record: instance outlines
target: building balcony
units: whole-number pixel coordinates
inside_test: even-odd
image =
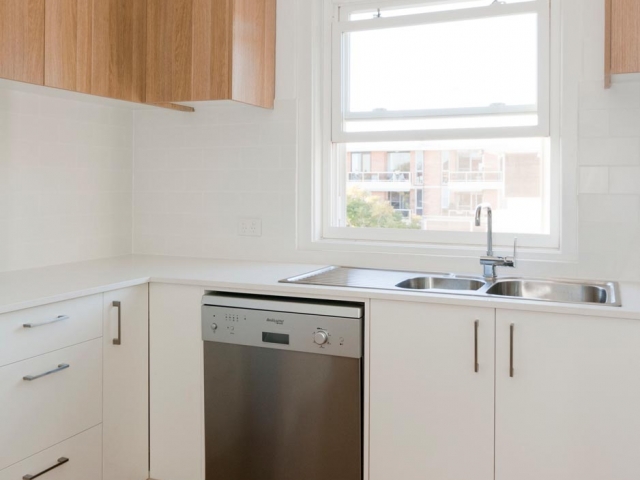
[[[478,191],[501,188],[504,183],[504,173],[501,171],[477,171],[465,172],[445,171],[443,174],[442,184],[448,186],[451,190],[458,191]]]
[[[359,188],[364,191],[389,192],[407,192],[411,190],[411,172],[350,172],[348,175],[348,185]]]

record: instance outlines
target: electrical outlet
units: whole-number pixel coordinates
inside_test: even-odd
[[[262,224],[260,218],[241,218],[238,223],[238,234],[241,236],[249,236],[260,237],[262,234]]]

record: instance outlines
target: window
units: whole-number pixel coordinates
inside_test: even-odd
[[[356,152],[352,152],[350,156],[351,162],[351,166],[350,171],[354,173],[371,173],[371,153]]]
[[[521,245],[559,247],[558,230],[552,210],[555,177],[551,160],[550,107],[549,0],[462,0],[442,1],[384,0],[368,3],[345,0],[325,0],[332,4],[331,29],[331,109],[328,121],[331,127],[331,167],[324,170],[323,238],[404,242],[480,244],[486,241],[473,221],[476,205],[489,202],[494,210],[494,231],[519,236]]]

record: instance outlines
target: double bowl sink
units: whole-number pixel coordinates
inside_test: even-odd
[[[421,275],[413,273],[338,267],[330,267],[314,272],[284,280],[282,282],[335,286],[449,293],[466,295],[509,298],[564,303],[592,304],[612,306],[621,306],[618,283],[613,282],[584,282],[564,280],[529,279],[506,277],[488,280],[481,277],[461,276],[450,274],[427,274]]]

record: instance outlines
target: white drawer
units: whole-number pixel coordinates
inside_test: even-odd
[[[1,401],[0,416],[0,469],[4,468],[98,424],[102,422],[102,339],[96,339],[0,368],[0,397]],[[30,381],[24,379],[25,376],[36,376],[55,369],[66,363],[69,367]]]
[[[39,477],[43,480],[100,480],[102,476],[101,468],[102,462],[102,429],[99,425],[53,446],[5,469],[0,471],[0,480],[21,480],[27,475],[34,476],[52,467],[56,467]]]
[[[19,361],[96,338],[102,337],[102,295],[94,295],[0,315],[0,366]],[[51,322],[59,317],[65,319],[57,321]],[[34,325],[30,328],[24,327],[25,324]]]

